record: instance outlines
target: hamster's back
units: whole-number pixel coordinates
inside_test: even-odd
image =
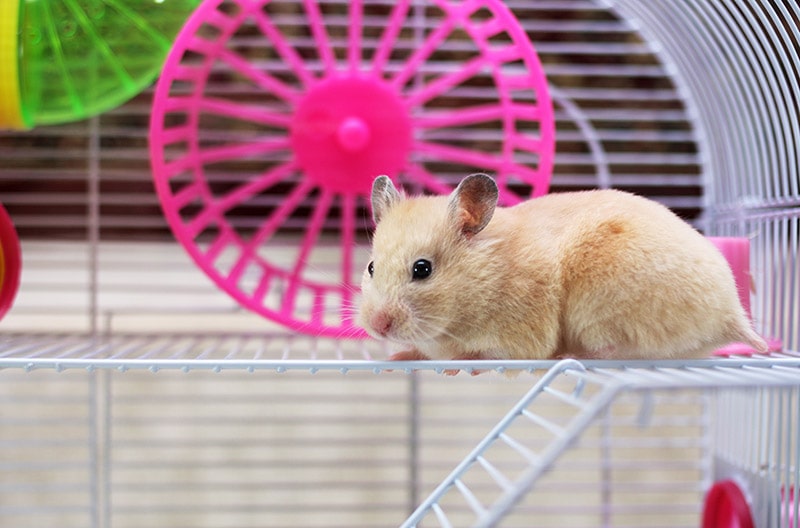
[[[530,232],[540,243],[553,244],[562,288],[560,355],[578,357],[700,357],[723,343],[751,338],[752,331],[740,305],[732,273],[725,259],[708,240],[664,206],[638,196],[613,190],[550,194],[509,209],[510,214],[521,214],[532,228]]]

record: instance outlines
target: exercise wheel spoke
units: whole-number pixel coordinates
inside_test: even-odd
[[[213,241],[207,247],[203,252],[208,262],[215,262],[219,256],[223,253],[225,249],[238,241],[238,237],[234,234],[229,231],[231,230],[224,229],[221,233],[217,235]]]
[[[324,288],[313,288],[313,297],[311,315],[311,322],[316,325],[321,325],[324,321],[326,292]]]
[[[308,69],[303,59],[290,43],[290,42],[276,26],[272,22],[267,15],[259,11],[256,15],[256,21],[260,31],[267,38],[284,61],[286,61],[302,85],[307,88],[314,83],[314,76]]]
[[[237,284],[252,261],[252,255],[247,251],[243,249],[240,249],[236,263],[231,267],[226,276],[226,280],[233,284]],[[237,248],[242,248],[241,240],[236,240],[240,243],[236,244]],[[232,245],[229,240],[228,246]]]
[[[288,137],[281,137],[273,138],[269,137],[245,143],[229,144],[216,147],[211,147],[201,150],[198,156],[199,160],[204,164],[209,164],[240,159],[252,158],[263,154],[290,149],[290,142]],[[251,184],[257,188],[260,183],[259,179],[255,179]],[[245,192],[246,188],[242,188],[242,192]]]
[[[310,219],[300,247],[300,250],[295,260],[295,265],[291,272],[289,279],[289,285],[285,293],[283,308],[287,313],[292,313],[295,308],[295,303],[300,283],[300,278],[309,263],[309,257],[318,240],[333,201],[334,193],[328,190],[323,189],[317,200],[314,211]]]
[[[342,306],[346,309],[352,305],[354,288],[352,275],[354,268],[353,254],[356,246],[355,239],[356,199],[355,195],[349,194],[342,195],[341,206],[341,236],[340,240],[341,260],[341,279],[343,287],[343,292]],[[349,320],[349,314],[345,311],[344,318]]]
[[[373,73],[378,74],[383,73],[384,69],[393,49],[394,49],[397,39],[402,29],[409,10],[410,0],[399,0],[393,7],[388,23],[384,29],[374,55],[372,67]]]
[[[509,104],[489,103],[491,104],[469,106],[453,110],[446,110],[424,111],[415,117],[415,123],[418,128],[431,129],[455,127],[501,120],[509,118],[524,122],[537,122],[541,117],[541,112],[539,106],[534,104]]]
[[[240,186],[233,191],[225,195],[216,202],[217,212],[223,213],[238,205],[242,204],[247,200],[282,181],[290,174],[296,170],[296,168],[293,162],[287,162],[272,168],[263,174],[251,179],[246,183]]]
[[[541,138],[531,137],[517,133],[511,134],[510,142],[513,146],[526,151],[533,152],[540,152],[543,148],[544,142]]]
[[[484,105],[478,105],[451,110],[433,111],[426,111],[415,117],[415,123],[419,128],[428,129],[447,128],[493,121],[502,119],[506,114],[506,109],[505,105],[497,104],[488,104]]]
[[[263,125],[279,127],[288,129],[291,119],[290,115],[272,111],[268,109],[253,105],[247,105],[231,101],[226,99],[212,98],[203,98],[199,103],[199,107],[202,112],[217,115],[234,119]]]
[[[187,222],[184,229],[188,237],[193,240],[196,240],[201,233],[202,233],[211,225],[216,221],[216,215],[211,209],[206,209]]]
[[[257,106],[238,103],[225,99],[209,97],[202,98],[199,101],[192,97],[179,96],[170,98],[167,102],[166,108],[169,113],[186,113],[198,109],[203,113],[216,115],[253,123],[287,128],[290,120],[288,115]]]
[[[324,20],[319,5],[316,0],[303,0],[303,4],[315,44],[326,75],[331,75],[336,69],[336,60],[327,31],[324,25]]]
[[[481,151],[465,148],[451,146],[433,142],[419,141],[415,141],[415,148],[416,151],[425,155],[430,158],[474,167],[481,167],[495,171],[500,170],[504,164],[503,157]]]
[[[161,143],[165,146],[173,144],[187,141],[193,134],[191,126],[176,126],[169,128],[163,128],[160,138]]]
[[[482,70],[491,64],[490,60],[483,55],[479,55],[465,63],[457,70],[443,74],[428,82],[420,88],[416,88],[409,93],[407,97],[408,104],[412,106],[419,106],[445,93],[469,79],[475,76]]]
[[[540,168],[533,168],[528,165],[524,165],[513,163],[507,169],[504,176],[513,175],[524,181],[538,185],[546,185],[549,177],[549,170],[544,170]]]
[[[170,161],[163,163],[163,170],[166,177],[170,180],[192,169],[195,165],[197,160],[192,155],[182,155]]]
[[[171,203],[176,210],[179,211],[199,198],[203,197],[203,186],[199,181],[194,181],[181,189],[171,197]]]
[[[522,103],[511,104],[508,111],[511,116],[521,121],[536,122],[543,120],[548,115],[542,111],[542,106],[538,104]]]
[[[455,27],[456,21],[453,17],[448,17],[442,21],[442,23],[427,36],[424,41],[405,62],[400,70],[391,80],[392,87],[397,90],[401,90],[418,71],[435,50],[449,37]]]
[[[407,174],[412,181],[421,185],[433,192],[439,194],[449,194],[453,189],[439,179],[419,164],[411,163],[406,169]]]
[[[272,270],[268,268],[263,268],[263,272],[259,279],[258,283],[252,294],[252,300],[259,306],[264,304],[264,300],[267,295],[274,276]]]
[[[245,58],[229,49],[223,49],[219,55],[220,59],[238,73],[244,77],[250,80],[258,87],[286,101],[293,103],[299,99],[300,95],[295,89],[265,71],[258,69]]]
[[[349,68],[351,72],[355,72],[359,70],[361,62],[362,34],[363,28],[363,0],[350,0],[349,5],[349,17],[350,21],[348,29],[348,48],[347,52]]]
[[[255,254],[259,247],[273,235],[305,198],[309,195],[313,188],[313,184],[307,180],[303,180],[286,196],[279,206],[270,212],[256,232],[247,244],[246,251]]]
[[[192,238],[196,237],[210,225],[232,208],[243,203],[254,196],[283,180],[296,169],[294,163],[288,162],[271,169],[265,173],[248,181],[209,205],[194,218],[187,226]]]

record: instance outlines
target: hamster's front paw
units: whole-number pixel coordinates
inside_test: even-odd
[[[478,353],[464,353],[452,358],[453,361],[466,361],[488,359],[484,354]],[[449,376],[453,376],[457,375],[460,371],[460,369],[448,369],[444,371],[445,375]],[[472,376],[476,376],[483,373],[485,371],[476,369],[468,370]]]
[[[431,359],[417,350],[413,349],[394,353],[388,357],[389,361],[423,361]]]
[[[389,356],[389,361],[427,361],[431,359],[416,349],[412,349],[395,353]],[[480,353],[465,353],[452,358],[453,361],[461,361],[481,359],[485,359]],[[447,369],[442,372],[448,376],[456,376],[460,371],[460,369]],[[470,371],[471,375],[475,376],[480,374],[484,371],[475,369]]]

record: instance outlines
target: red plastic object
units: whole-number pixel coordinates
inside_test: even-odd
[[[11,307],[18,291],[21,269],[21,251],[18,237],[12,221],[4,208],[0,204],[0,319],[4,316]]]
[[[706,496],[702,520],[702,528],[754,528],[754,524],[749,506],[743,493],[737,484],[731,479],[717,482],[713,485]]]

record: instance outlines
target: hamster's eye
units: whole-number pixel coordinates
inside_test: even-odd
[[[419,280],[428,278],[431,274],[433,270],[432,263],[425,259],[419,259],[413,264],[412,271],[412,280]]]
[[[368,273],[370,277],[373,277],[374,271],[374,263],[371,261],[370,261],[367,268]]]

